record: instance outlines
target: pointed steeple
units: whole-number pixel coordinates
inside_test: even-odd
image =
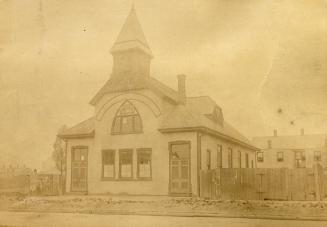
[[[141,80],[149,76],[150,72],[150,66],[151,60],[153,56],[139,22],[136,14],[134,6],[133,6],[118,36],[118,37],[111,50],[113,57],[113,66],[111,78],[122,80],[128,78],[129,81],[134,80]]]
[[[138,49],[142,51],[148,55],[152,58],[153,56],[149,46],[137,17],[134,5],[133,5],[129,14],[119,34],[117,39],[114,44],[111,50],[112,55],[113,54],[117,52],[124,51],[132,49]]]

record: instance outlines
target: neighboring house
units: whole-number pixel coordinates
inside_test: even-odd
[[[305,135],[303,128],[300,135],[284,136],[278,136],[276,129],[274,132],[274,136],[258,137],[253,138],[253,143],[262,150],[257,152],[257,168],[312,168],[315,163],[319,163],[322,167],[327,168],[327,134],[317,134]]]
[[[167,86],[150,76],[150,65],[152,54],[139,23],[134,9],[132,9],[111,51],[113,58],[113,67],[111,77],[89,103],[95,107],[95,115],[58,135],[67,142],[67,171],[66,192],[103,193],[118,193],[157,195],[199,195],[200,189],[200,171],[207,169],[235,167],[250,168],[255,167],[255,154],[258,149],[224,120],[222,109],[208,96],[194,97],[187,97],[185,89],[185,75],[178,75],[178,91]]]

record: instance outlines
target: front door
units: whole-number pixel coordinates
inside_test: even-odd
[[[170,164],[170,194],[181,195],[186,196],[184,195],[189,195],[191,191],[190,176],[190,143],[186,142],[177,142],[175,143],[171,143],[170,146],[170,156],[169,160]]]
[[[87,192],[87,183],[88,163],[88,148],[86,147],[81,147],[77,148],[73,148],[72,153],[72,164],[71,162],[72,167],[71,182],[71,191],[74,192]]]

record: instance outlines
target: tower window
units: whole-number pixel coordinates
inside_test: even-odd
[[[125,101],[119,109],[114,119],[112,127],[112,134],[122,134],[137,133],[141,133],[142,131],[142,124],[141,117],[132,103],[128,101]]]

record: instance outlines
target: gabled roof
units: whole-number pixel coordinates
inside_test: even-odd
[[[95,105],[105,94],[110,93],[129,91],[145,89],[149,89],[158,94],[169,99],[174,102],[177,103],[179,99],[179,95],[178,92],[164,84],[155,79],[151,77],[137,77],[129,76],[131,77],[111,78],[107,82],[98,92],[92,99],[89,104]]]
[[[211,133],[240,144],[254,149],[258,150],[249,140],[235,129],[229,124],[225,120],[222,125],[209,119],[205,114],[210,114],[217,105],[210,97],[206,96],[202,96],[198,97],[187,98],[187,102],[186,105],[179,105],[175,108],[169,113],[165,116],[160,127],[159,131],[164,132],[170,132],[198,130],[205,131]]]
[[[203,96],[201,97],[195,97],[187,98],[186,105],[180,105],[176,104],[172,111],[164,115],[162,119],[159,131],[164,132],[200,131],[202,131],[219,136],[219,137],[250,148],[254,150],[258,150],[249,140],[225,121],[221,124],[209,119],[206,114],[213,112],[211,111],[218,105],[209,97]],[[65,131],[65,132],[59,135],[62,138],[85,138],[94,136],[95,124],[94,118],[90,118]],[[159,92],[165,92],[163,93],[176,92],[168,87],[155,80],[151,80],[152,86],[157,88]],[[178,94],[173,93],[174,96]]]
[[[93,117],[92,117],[70,128],[59,134],[57,135],[61,138],[67,139],[70,138],[90,138],[94,137],[95,123],[95,121]]]
[[[262,149],[268,149],[268,141],[271,141],[271,149],[298,149],[315,148],[326,147],[327,145],[327,134],[309,134],[305,135],[299,135],[277,136],[272,136],[254,137],[252,141],[253,141],[254,144]]]
[[[118,36],[118,37],[111,50],[111,53],[133,49],[137,48],[142,50],[146,53],[152,57],[153,56],[140,24],[135,11],[134,7],[132,7],[132,8]]]

